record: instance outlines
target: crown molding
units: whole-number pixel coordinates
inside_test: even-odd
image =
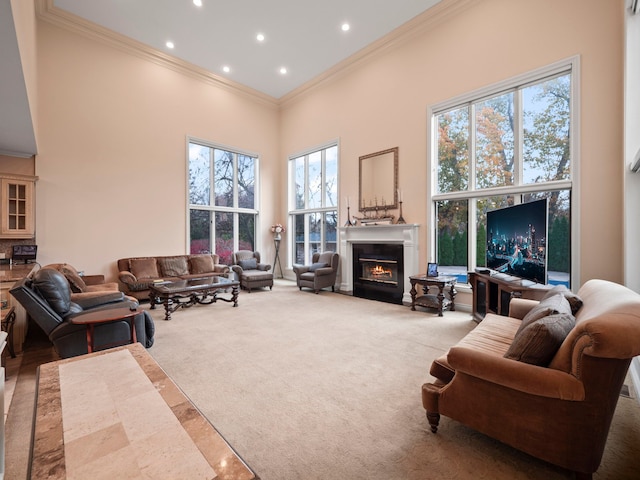
[[[239,83],[215,74],[210,71],[185,61],[118,33],[72,14],[54,6],[53,0],[36,0],[36,14],[38,18],[59,27],[118,49],[127,53],[149,61],[177,72],[235,93],[244,96],[268,106],[277,107],[279,103],[277,99]]]
[[[268,106],[278,108],[300,99],[314,90],[351,72],[356,68],[401,45],[446,21],[475,4],[479,4],[481,0],[444,0],[422,13],[385,36],[362,49],[304,84],[278,99],[185,61],[65,11],[54,6],[54,0],[36,0],[36,13],[38,18],[54,25],[108,45],[135,56],[204,82],[244,96]]]
[[[353,70],[422,34],[466,10],[472,5],[479,4],[481,0],[444,0],[394,30],[385,36],[367,46],[279,99],[280,106],[284,106],[297,100],[319,87],[344,76]]]

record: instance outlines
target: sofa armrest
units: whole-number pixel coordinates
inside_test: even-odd
[[[221,264],[214,264],[214,272],[217,273],[225,274],[230,272],[231,270],[229,266]]]
[[[306,265],[294,265],[292,269],[295,274],[298,275],[308,272],[310,270],[310,266]]]
[[[72,294],[71,300],[81,306],[84,310],[111,303],[117,302],[121,302],[126,299],[123,292],[111,292],[107,293],[93,292],[83,293]]]
[[[317,276],[321,276],[330,275],[334,273],[333,267],[329,266],[327,267],[322,267],[315,270],[315,275]]]
[[[584,384],[570,374],[550,368],[537,366],[509,359],[493,354],[465,347],[451,347],[447,357],[449,363],[454,370],[510,389],[533,395],[564,400],[580,401],[585,399]],[[456,382],[456,376],[452,381]]]
[[[120,271],[118,275],[119,280],[123,283],[128,285],[132,285],[138,282],[137,277],[130,272],[128,271]]]
[[[539,304],[539,301],[529,299],[515,298],[511,298],[509,305],[509,317],[518,319],[522,320],[529,311],[534,307]]]
[[[268,271],[271,269],[271,265],[270,264],[258,263],[256,268],[259,270],[264,271]]]
[[[97,285],[104,284],[105,282],[105,276],[103,275],[85,275],[81,276],[86,285]]]

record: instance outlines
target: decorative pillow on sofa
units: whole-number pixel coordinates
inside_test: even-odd
[[[186,257],[180,256],[178,257],[162,257],[158,259],[158,263],[161,268],[163,278],[164,277],[176,277],[189,274],[189,271]]]
[[[553,288],[544,296],[542,300],[552,296],[560,292],[567,300],[571,308],[571,313],[575,316],[579,309],[582,307],[583,303],[582,299],[576,294],[563,285],[558,285]]]
[[[525,328],[532,323],[544,317],[555,314],[562,313],[571,314],[571,308],[568,302],[562,293],[556,293],[556,294],[546,297],[542,300],[525,315],[520,326],[517,331],[516,336]]]
[[[531,323],[515,335],[511,345],[503,357],[540,366],[548,366],[555,354],[562,344],[566,337],[575,325],[575,318],[570,313],[560,313],[547,316],[537,320]]]
[[[63,274],[69,282],[71,289],[74,293],[80,293],[85,291],[87,287],[86,284],[77,271],[74,267],[68,264],[64,264],[61,269]]]
[[[249,258],[251,259],[241,260],[239,262],[240,267],[244,270],[249,270],[258,268],[257,267],[257,259],[255,258]]]
[[[323,268],[328,266],[328,264],[324,262],[317,262],[319,263],[314,263],[309,267],[309,271],[311,271],[313,272],[320,268]]]
[[[215,271],[214,261],[212,255],[199,255],[195,256],[191,256],[189,260],[190,263],[191,273],[195,274],[208,273]]]
[[[130,269],[131,272],[138,280],[143,279],[156,278],[160,278],[157,267],[156,258],[140,258],[136,259],[129,259]]]

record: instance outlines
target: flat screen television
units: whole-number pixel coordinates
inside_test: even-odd
[[[36,260],[37,249],[37,245],[13,245],[12,250],[12,261],[15,263],[21,263],[19,262],[29,263]]]
[[[540,283],[547,283],[547,240],[548,218],[548,199],[543,199],[487,212],[487,235],[486,266],[492,270]]]

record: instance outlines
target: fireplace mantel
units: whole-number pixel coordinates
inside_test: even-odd
[[[403,244],[405,286],[403,296],[403,303],[411,303],[409,276],[419,274],[418,224],[389,224],[387,225],[377,225],[346,227],[339,227],[340,238],[339,249],[341,260],[341,281],[340,290],[349,293],[353,293],[353,267],[352,243],[378,243],[382,244],[395,243]]]

